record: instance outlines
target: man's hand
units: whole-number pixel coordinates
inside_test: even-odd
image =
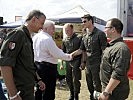
[[[41,91],[44,91],[46,87],[44,82],[41,80],[38,82],[39,88]]]
[[[104,92],[100,93],[100,97],[99,95],[98,100],[109,100],[109,96],[110,95],[106,96],[102,93]]]
[[[83,70],[84,70],[86,65],[83,61],[80,66],[80,69]]]
[[[60,70],[63,70],[64,68],[64,66],[62,64],[60,67]]]
[[[72,57],[73,58],[78,55],[82,54],[82,50],[79,49],[71,53]]]
[[[73,51],[71,54],[70,52],[71,58],[72,61],[75,55],[75,53]]]

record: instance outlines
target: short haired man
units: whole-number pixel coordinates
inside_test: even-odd
[[[122,37],[121,34],[123,29],[123,25],[121,21],[120,20],[116,18],[111,18],[113,19],[108,20],[106,25],[105,28],[105,33],[106,33],[108,38],[111,40],[108,45],[104,52],[100,68],[101,69],[100,72],[101,79],[103,91],[100,95],[99,100],[126,100],[124,99],[128,98],[129,92],[129,82],[127,74],[128,70],[129,70],[130,64],[131,53],[128,47],[124,42]]]
[[[38,10],[34,10],[30,12],[26,20],[25,24],[20,27],[16,29],[11,32],[7,33],[7,37],[6,38],[2,45],[1,49],[0,58],[0,65],[4,81],[6,85],[9,95],[10,100],[34,100],[34,88],[36,73],[36,69],[34,65],[34,55],[33,51],[32,44],[31,34],[34,33],[38,32],[42,28],[45,21],[46,17],[43,13]]]
[[[80,49],[76,51],[75,52],[73,55],[77,55],[83,52],[84,51],[85,51],[87,55],[86,58],[86,79],[88,88],[90,92],[90,100],[94,100],[93,95],[94,90],[101,92],[101,83],[99,74],[100,72],[100,66],[102,54],[104,50],[106,47],[107,43],[107,39],[105,33],[100,30],[94,26],[94,22],[93,17],[89,14],[84,15],[81,19],[82,19],[82,22],[85,29],[86,27],[86,34],[84,35],[82,40],[83,40],[81,44]]]
[[[79,100],[79,97],[78,96],[80,92],[80,88],[81,84],[80,82],[81,78],[81,69],[80,71],[81,59],[82,55],[79,55],[75,57],[74,56],[73,60],[69,61],[66,61],[66,79],[68,86],[70,90],[70,96],[69,100]],[[64,25],[64,29],[67,36],[63,41],[62,47],[63,51],[67,53],[71,53],[76,50],[79,49],[82,39],[82,35],[74,32],[74,28],[72,24],[71,23],[67,23]]]

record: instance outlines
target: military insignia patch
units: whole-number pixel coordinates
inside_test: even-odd
[[[9,42],[9,45],[8,46],[10,50],[16,49],[15,48],[16,43],[14,42]]]

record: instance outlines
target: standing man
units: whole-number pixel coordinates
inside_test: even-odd
[[[26,23],[20,27],[8,33],[6,38],[2,45],[1,49],[0,58],[0,65],[4,81],[6,85],[9,95],[10,100],[34,100],[34,88],[36,73],[36,69],[34,65],[34,55],[33,51],[32,44],[31,34],[34,33],[38,32],[42,28],[45,21],[46,17],[43,13],[38,10],[34,10],[30,12],[26,20]]]
[[[75,57],[74,57],[72,61],[66,61],[66,79],[68,86],[70,90],[70,96],[69,100],[78,100],[78,94],[80,93],[80,89],[81,83],[80,84],[81,76],[81,72],[80,68],[81,62],[81,56],[83,55],[79,55]],[[62,47],[63,51],[67,53],[71,53],[76,50],[79,49],[81,42],[82,38],[81,34],[78,34],[74,33],[74,29],[72,24],[68,23],[64,25],[65,32],[67,36],[63,41],[63,43]]]
[[[79,54],[83,52],[81,51],[86,51],[87,56],[86,59],[86,79],[88,88],[90,92],[90,100],[94,100],[93,95],[94,90],[101,92],[102,87],[101,84],[99,73],[100,73],[100,67],[101,59],[103,51],[106,47],[107,43],[107,39],[105,33],[100,30],[94,26],[94,24],[93,17],[91,15],[87,14],[82,17],[82,20],[84,28],[86,28],[86,32],[87,32],[84,36],[82,40],[84,41],[81,44],[81,45],[80,49],[74,52],[74,55],[78,55]]]
[[[122,36],[121,38],[122,29],[123,31],[123,26],[122,22],[118,19],[117,18],[113,18],[113,19],[108,20],[105,28],[105,33],[106,33],[108,38],[111,40],[108,45],[104,52],[100,68],[101,69],[100,72],[101,79],[103,90],[103,91],[100,95],[99,100],[124,100],[128,98],[129,92],[129,81],[127,75],[128,69],[129,71],[130,63],[131,53],[128,47],[124,42]]]
[[[46,87],[45,91],[43,93],[38,87],[35,95],[35,99],[38,100],[54,100],[55,98],[55,89],[56,83],[57,67],[58,59],[67,60],[71,60],[72,58],[71,54],[67,54],[65,53],[60,49],[56,46],[55,42],[52,37],[55,31],[55,27],[53,23],[54,22],[48,21],[44,23],[42,31],[41,31],[33,37],[33,45],[35,58],[35,62],[37,66],[37,71],[39,75],[42,79],[43,82],[45,83]]]

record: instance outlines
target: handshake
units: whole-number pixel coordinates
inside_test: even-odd
[[[70,55],[72,59],[71,60],[76,56],[82,54],[82,50],[79,49],[71,53],[70,54]]]
[[[84,70],[86,65],[86,61],[84,57],[86,56],[84,55],[83,57],[83,51],[79,49],[75,51],[70,54],[71,58],[72,61],[74,57],[79,55],[82,54],[82,58],[80,68],[82,70]]]

